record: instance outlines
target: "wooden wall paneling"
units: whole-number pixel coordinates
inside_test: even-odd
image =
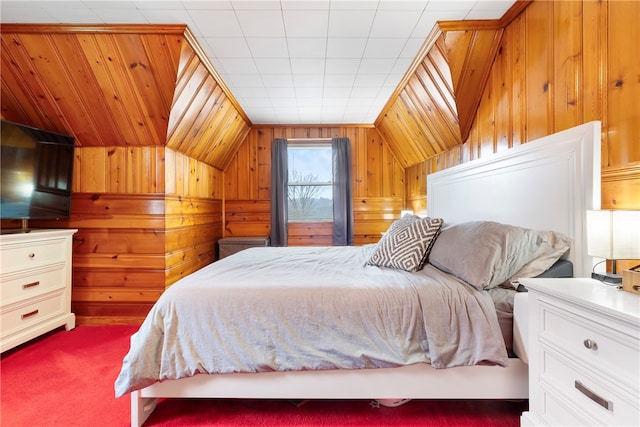
[[[225,188],[225,213],[224,236],[267,236],[270,231],[270,195],[271,149],[273,139],[277,137],[294,138],[327,138],[337,136],[344,136],[350,139],[352,150],[352,164],[354,203],[366,203],[370,200],[392,200],[391,204],[376,214],[368,211],[367,225],[359,224],[364,234],[356,236],[358,242],[370,241],[373,234],[377,238],[399,214],[404,205],[404,168],[384,141],[378,130],[370,126],[317,127],[308,126],[254,127],[247,136],[224,172]],[[312,231],[310,223],[291,224],[290,236],[294,236],[291,245],[312,245],[331,244],[332,227],[318,226]],[[388,213],[388,209],[392,209],[394,214]]]
[[[607,42],[608,25],[607,16],[608,2],[583,2],[583,20],[582,27],[584,31],[582,56],[584,66],[583,77],[584,81],[583,90],[583,105],[584,111],[583,116],[585,122],[596,120],[601,120],[601,164],[605,167],[608,163],[608,155],[609,137],[606,131],[609,127],[607,109],[608,99],[607,86],[608,75],[607,64]]]
[[[167,196],[165,213],[166,223],[165,262],[165,286],[169,286],[179,279],[215,261],[216,257],[216,243],[222,235],[222,201],[199,197]]]
[[[224,177],[224,198],[225,202],[228,200],[238,200],[238,189],[240,169],[238,165],[238,159],[236,155],[229,163],[229,164],[225,170]]]
[[[477,121],[475,122],[477,126],[477,136],[475,158],[479,158],[483,156],[494,152],[496,137],[496,98],[500,98],[500,94],[495,91],[495,85],[493,73],[488,82],[483,96],[477,112]],[[444,162],[442,167],[447,167],[448,163]],[[442,153],[441,157],[446,158],[446,153]]]
[[[636,163],[631,165],[620,167],[608,167],[602,171],[602,209],[621,209],[640,210],[640,163]]]
[[[457,116],[462,140],[467,140],[481,97],[484,88],[501,39],[503,30],[494,28],[481,28],[462,31],[448,31],[440,25],[443,30],[443,36],[435,45],[442,43],[446,50],[446,55],[451,77],[453,91],[455,95]]]
[[[175,90],[180,57],[181,47],[186,44],[182,36],[176,37],[171,35],[159,34],[150,34],[139,40],[149,61],[147,67],[151,66],[154,70],[153,75],[155,84],[158,88],[158,95],[160,99],[160,105],[168,107],[163,110],[163,115],[156,119],[162,121],[165,132],[162,136],[166,138],[169,118],[169,112],[173,102]]]
[[[215,165],[221,169],[224,169],[235,153],[241,142],[250,131],[250,127],[242,118],[238,111],[229,109],[229,113],[225,124],[221,129],[224,138],[219,137],[219,141],[214,142],[214,147],[218,147],[219,155],[219,162]],[[207,157],[211,159],[211,154]]]
[[[83,146],[108,146],[123,143],[127,145],[138,145],[150,142],[138,137],[135,124],[131,121],[131,117],[137,115],[133,112],[129,114],[128,109],[136,104],[128,105],[128,88],[118,84],[117,80],[124,78],[125,74],[118,78],[114,78],[113,73],[117,75],[121,72],[122,63],[118,61],[117,66],[112,66],[111,50],[105,42],[101,43],[102,35],[88,34],[78,34],[78,40],[83,56],[87,57],[87,63],[96,82],[97,88],[103,95],[98,97],[104,100],[107,112],[102,120],[113,122],[113,131],[109,134],[98,135],[97,133],[91,134],[86,140],[81,141]],[[121,90],[127,91],[125,95],[120,95]]]
[[[398,119],[406,121],[410,121],[417,130],[415,135],[401,135],[403,143],[412,147],[419,156],[427,158],[437,154],[446,148],[442,143],[442,135],[438,133],[434,122],[437,118],[437,114],[433,114],[434,108],[430,95],[420,80],[418,78],[410,80],[398,99],[397,108],[405,107],[398,115]]]
[[[491,74],[491,79],[492,91],[495,95],[493,99],[494,111],[494,138],[493,151],[498,152],[506,150],[512,147],[513,143],[511,130],[513,115],[511,110],[512,106],[512,89],[513,87],[512,74],[509,64],[513,64],[510,40],[505,40],[498,49],[497,58]]]
[[[128,79],[129,90],[135,95],[133,101],[137,103],[141,119],[136,125],[144,130],[146,134],[144,141],[151,141],[153,145],[159,144],[163,146],[166,140],[168,121],[175,84],[175,70],[178,63],[171,64],[174,71],[171,75],[157,75],[157,71],[165,68],[157,64],[161,64],[164,57],[156,54],[154,59],[160,62],[153,62],[147,53],[157,49],[162,53],[169,47],[158,42],[157,36],[147,36],[143,38],[135,34],[114,34],[115,43],[130,75]],[[168,78],[168,82],[162,80],[163,77]]]
[[[119,113],[116,120],[122,132],[127,145],[150,145],[165,144],[164,135],[166,135],[166,122],[161,130],[157,129],[158,124],[150,120],[150,116],[144,105],[144,100],[140,99],[140,94],[135,81],[138,75],[148,72],[139,63],[149,63],[147,58],[142,59],[135,53],[125,51],[125,45],[133,42],[133,38],[120,35],[101,35],[93,36],[93,48],[98,50],[102,59],[100,67],[104,74],[100,82],[101,86],[106,88],[108,93],[114,94],[106,97],[112,99],[111,110]],[[150,95],[159,89],[154,85],[146,88],[145,95]],[[169,107],[167,104],[162,110],[168,118]],[[159,102],[155,95],[150,98]],[[93,63],[94,69],[98,63]]]
[[[553,80],[553,91],[554,132],[567,129],[577,125],[583,123],[583,109],[582,104],[583,82],[582,72],[583,66],[582,59],[582,40],[583,36],[582,19],[582,3],[573,1],[567,2],[553,2],[554,9],[553,30]]]
[[[382,146],[381,141],[375,138],[366,138],[367,168],[367,196],[377,196],[382,195],[383,164],[382,163]]]
[[[225,202],[225,214],[224,237],[267,237],[270,233],[270,200],[227,200]]]
[[[256,138],[257,156],[257,178],[256,182],[258,188],[256,200],[271,200],[271,156],[273,140],[269,133],[259,131],[248,133],[247,138]]]
[[[331,246],[333,243],[333,224],[325,222],[290,222],[288,225],[288,246]]]
[[[640,130],[640,80],[629,78],[630,70],[639,70],[640,44],[631,42],[640,31],[637,21],[639,3],[630,1],[574,2],[557,2],[535,1],[505,28],[498,55],[491,70],[490,80],[485,88],[469,138],[463,144],[428,159],[425,174],[498,151],[504,146],[500,139],[511,139],[510,145],[517,145],[590,120],[602,120],[602,208],[640,209],[640,185],[636,168],[640,161],[640,145],[637,134]],[[407,181],[415,180],[422,172],[415,168],[407,168]],[[416,186],[408,186],[407,194],[408,200],[420,197]]]
[[[405,169],[406,192],[406,202],[404,208],[413,210],[414,212],[426,211],[427,200],[425,196],[426,194],[426,177],[428,174],[428,162],[422,162],[420,163],[409,167]]]
[[[72,298],[72,307],[80,324],[93,324],[99,321],[93,316],[107,316],[134,323],[139,323],[164,288],[165,253],[164,249],[165,209],[164,195],[160,194],[94,193],[73,193],[72,215],[68,226],[79,230],[74,239],[73,275],[74,283]],[[132,302],[136,303],[136,316],[132,315],[128,308],[124,310]]]
[[[367,197],[369,198],[354,199],[354,240],[356,245],[360,245],[374,243],[378,242],[381,236],[381,232],[385,231],[393,221],[399,218],[400,212],[405,206],[405,202],[403,197]]]
[[[23,39],[23,35],[3,32],[0,36],[2,40],[2,73],[3,93],[8,92],[11,88],[16,88],[11,97],[3,96],[2,101],[3,108],[2,112],[5,119],[26,123],[25,117],[31,118],[27,124],[31,123],[35,126],[60,132],[69,128],[58,105],[54,100],[45,84],[38,74],[36,68],[31,60]],[[8,104],[9,100],[16,104]],[[30,114],[30,116],[24,116],[20,114]]]
[[[527,89],[526,82],[526,50],[525,43],[526,35],[525,14],[519,14],[504,31],[502,39],[502,47],[510,51],[510,60],[503,67],[510,75],[510,83],[509,88],[511,96],[510,117],[511,146],[516,146],[525,143],[527,139],[527,128],[526,123],[527,112],[526,93]]]
[[[351,149],[352,173],[352,193],[353,197],[365,197],[367,193],[367,188],[368,172],[366,167],[367,161],[367,152],[366,147],[362,147],[363,143],[366,145],[367,138],[362,138],[358,137],[356,138],[350,138]]]
[[[607,101],[609,130],[608,134],[609,142],[608,150],[607,167],[615,167],[640,162],[640,27],[639,23],[640,11],[640,2],[634,1],[610,1],[608,11],[608,34],[609,46],[607,60],[608,67],[607,76],[608,97]]]
[[[179,127],[179,125],[184,125],[184,118],[188,114],[191,102],[204,82],[205,78],[208,73],[193,50],[187,43],[182,46],[179,62],[178,72],[172,102],[167,134],[167,142],[172,149],[179,150],[181,144],[185,143],[185,127]],[[180,130],[183,134],[176,135]],[[221,87],[218,93],[222,93]],[[208,93],[202,93],[204,97]]]
[[[52,73],[45,77],[47,87],[51,90],[57,87],[58,93],[51,93],[55,100],[62,99],[66,100],[66,105],[60,104],[63,119],[66,123],[65,129],[66,133],[71,129],[76,139],[76,145],[110,145],[114,142],[108,140],[111,135],[122,137],[116,124],[112,119],[105,97],[99,86],[94,74],[90,72],[91,66],[88,55],[77,54],[84,51],[80,40],[80,36],[75,34],[51,34],[43,37],[31,35],[34,44],[49,46],[48,55],[42,68],[48,72],[57,67],[61,74],[57,79]],[[29,49],[31,55],[38,55],[31,45]]]
[[[526,55],[525,59],[527,66],[526,78],[527,82],[526,102],[527,108],[527,133],[526,137],[527,141],[533,140],[553,133],[554,126],[553,119],[553,74],[552,70],[553,62],[553,6],[555,2],[535,1],[525,10],[526,18]]]

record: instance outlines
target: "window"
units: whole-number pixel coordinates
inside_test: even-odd
[[[331,143],[314,143],[310,142],[299,144],[288,143],[288,222],[315,221],[333,221],[332,168],[332,148]]]

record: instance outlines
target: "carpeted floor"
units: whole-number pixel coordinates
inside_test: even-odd
[[[120,369],[122,359],[128,349],[129,337],[138,328],[133,326],[81,326],[70,332],[59,329],[3,354],[0,363],[0,425],[13,427],[62,426],[125,426],[129,424],[129,398],[114,399],[113,383]],[[285,400],[190,399],[190,400],[162,400],[144,426],[404,426],[493,426],[500,427],[519,426],[519,416],[526,408],[526,402],[492,401],[439,401],[413,400],[397,408],[375,407],[367,400],[311,400],[298,407]]]

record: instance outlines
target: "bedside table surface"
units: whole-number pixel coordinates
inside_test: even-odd
[[[607,285],[593,279],[583,278],[563,278],[559,279],[549,278],[523,278],[519,281],[530,290],[541,293],[552,295],[563,300],[571,302],[579,301],[583,304],[605,312],[626,318],[635,323],[640,323],[640,295],[625,291],[614,286]]]

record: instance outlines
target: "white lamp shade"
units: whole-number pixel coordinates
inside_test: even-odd
[[[587,219],[588,237],[587,246],[588,254],[592,256],[613,260],[620,259],[640,259],[640,210],[593,210],[587,212]]]

